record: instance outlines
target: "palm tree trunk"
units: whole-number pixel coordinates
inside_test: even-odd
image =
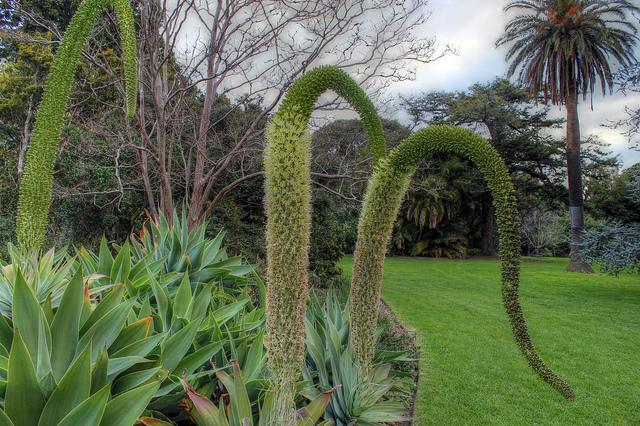
[[[580,129],[577,109],[578,101],[578,95],[577,86],[573,84],[566,102],[567,116],[567,135],[566,146],[569,198],[570,234],[570,260],[567,270],[573,272],[592,272],[591,266],[583,261],[581,252],[582,234],[584,230],[584,213],[582,179],[580,147]]]

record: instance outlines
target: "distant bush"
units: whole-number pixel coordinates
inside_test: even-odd
[[[614,275],[626,270],[640,274],[640,224],[624,224],[620,222],[611,222],[593,230],[585,232],[583,252],[586,261],[600,264],[604,272]]]

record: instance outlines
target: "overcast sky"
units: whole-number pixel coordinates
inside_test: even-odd
[[[391,90],[396,94],[405,94],[433,90],[462,90],[476,82],[485,82],[506,74],[505,49],[496,49],[493,44],[501,34],[508,18],[502,9],[506,2],[502,0],[431,0],[432,15],[425,27],[425,31],[436,36],[441,43],[450,43],[458,49],[459,55],[450,55],[433,63],[420,67],[415,81],[396,84]],[[626,168],[640,160],[640,152],[629,149],[629,144],[619,131],[606,128],[601,124],[624,117],[624,105],[634,106],[640,105],[640,95],[627,96],[617,93],[612,96],[594,98],[594,108],[592,112],[588,101],[580,107],[581,128],[583,135],[596,134],[610,145],[615,154],[619,154]],[[552,112],[564,117],[564,111],[556,107]]]

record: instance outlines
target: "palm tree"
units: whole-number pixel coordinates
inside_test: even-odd
[[[636,27],[627,19],[634,13],[640,13],[640,8],[634,5],[635,1],[617,0],[515,0],[508,3],[504,10],[518,9],[524,12],[509,22],[502,37],[497,41],[496,46],[510,44],[506,59],[510,61],[509,76],[520,70],[519,79],[535,97],[543,94],[545,102],[564,105],[567,113],[566,136],[566,150],[569,192],[569,208],[571,227],[571,249],[569,271],[591,272],[591,267],[581,259],[580,249],[584,224],[583,213],[583,194],[581,178],[580,134],[577,108],[579,95],[585,100],[589,93],[592,97],[598,81],[605,95],[607,90],[612,91],[614,82],[612,64],[629,65],[636,62],[633,51],[638,40]]]

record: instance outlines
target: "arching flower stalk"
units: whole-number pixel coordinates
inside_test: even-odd
[[[42,246],[45,239],[48,215],[52,198],[51,192],[54,166],[76,70],[92,29],[100,15],[110,6],[116,14],[123,47],[126,97],[126,106],[129,117],[135,113],[137,92],[137,63],[135,29],[133,12],[129,0],[84,0],[78,8],[66,31],[54,58],[45,86],[43,96],[37,112],[33,132],[26,155],[25,168],[20,187],[16,230],[18,242],[21,247],[30,251],[38,251]]]
[[[415,133],[389,153],[388,157],[379,164],[369,184],[359,224],[352,279],[350,305],[352,346],[362,368],[368,368],[373,358],[375,346],[375,333],[384,261],[396,217],[413,172],[419,163],[434,153],[448,152],[462,154],[468,157],[481,171],[492,194],[500,237],[499,252],[502,264],[502,290],[503,302],[510,320],[514,336],[521,351],[535,372],[544,380],[568,399],[574,399],[573,389],[543,362],[533,347],[518,298],[520,266],[520,223],[513,186],[505,164],[493,147],[479,136],[468,130],[449,126],[434,126]]]
[[[293,84],[268,128],[264,162],[266,175],[265,198],[267,217],[267,330],[268,365],[271,373],[272,413],[274,424],[283,425],[295,425],[295,384],[300,375],[304,354],[304,320],[308,289],[308,258],[311,222],[310,137],[308,124],[313,106],[321,94],[328,90],[332,90],[349,102],[360,115],[368,135],[374,163],[378,162],[385,154],[384,136],[380,120],[372,103],[359,86],[344,72],[332,67],[320,67],[307,73]]]

